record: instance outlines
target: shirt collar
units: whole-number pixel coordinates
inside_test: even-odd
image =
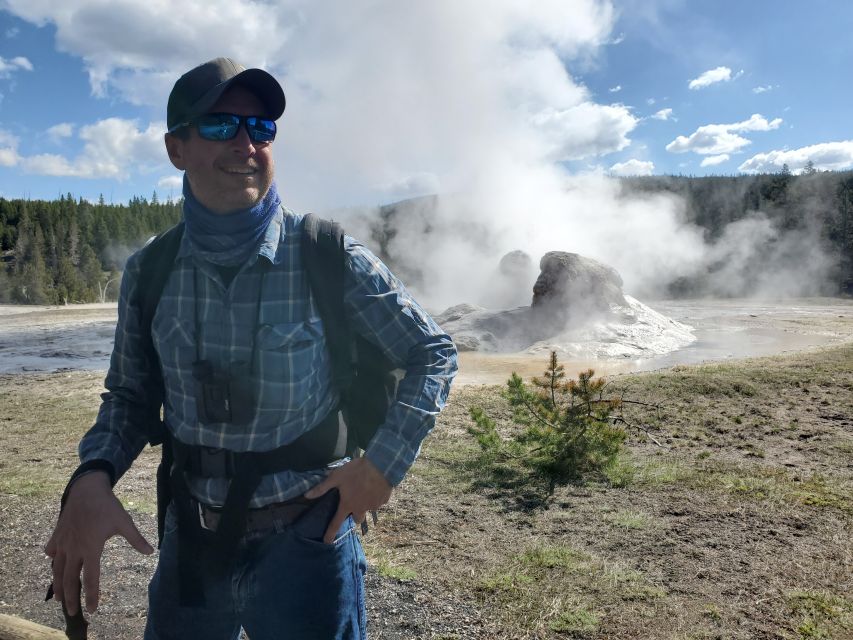
[[[284,206],[279,206],[268,226],[263,240],[259,248],[258,255],[266,258],[275,265],[278,261],[277,256],[282,233],[282,225],[284,213]]]

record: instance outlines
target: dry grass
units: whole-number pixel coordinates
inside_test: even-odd
[[[660,410],[633,404],[631,419],[648,425],[660,447],[642,432],[632,431],[625,456],[607,476],[559,489],[551,499],[543,499],[537,480],[510,474],[496,477],[478,458],[478,448],[466,431],[470,406],[482,406],[504,431],[513,428],[499,387],[459,387],[419,460],[364,542],[373,568],[385,580],[422,595],[418,603],[427,620],[437,621],[448,601],[468,603],[481,614],[464,634],[408,628],[391,635],[379,619],[372,632],[383,638],[535,638],[776,639],[853,638],[853,344],[821,352],[615,377],[611,388],[639,401],[660,403]],[[20,614],[33,604],[22,594],[37,591],[44,577],[33,575],[23,555],[36,553],[55,510],[56,496],[75,462],[75,443],[94,417],[102,374],[66,374],[0,377],[0,400],[4,407],[0,444],[5,452],[0,469],[0,507],[9,515],[2,540],[25,540],[24,553],[5,549],[0,579],[17,586],[1,599]],[[128,603],[113,601],[116,629],[144,610],[144,584],[149,568],[114,548],[116,566],[105,567],[105,575],[119,575],[109,591],[128,594]],[[150,480],[157,455],[148,451],[120,485],[121,497],[150,531],[153,502]],[[380,617],[395,613],[380,605]]]
[[[465,589],[500,620],[502,638],[588,637],[593,638],[851,638],[853,630],[848,612],[853,603],[853,466],[849,453],[853,439],[853,345],[817,353],[696,367],[614,378],[611,388],[639,401],[661,404],[660,410],[632,404],[632,420],[646,424],[663,447],[656,446],[643,432],[635,431],[624,458],[606,477],[558,490],[551,500],[542,500],[539,483],[508,472],[496,475],[477,462],[476,449],[464,434],[469,406],[483,406],[508,434],[513,428],[498,388],[463,388],[456,393],[440,430],[430,439],[412,480],[397,497],[396,510],[379,533],[382,545],[400,551],[399,561],[412,566],[420,579]],[[431,548],[416,545],[425,539],[436,540]],[[806,599],[793,594],[820,594]]]

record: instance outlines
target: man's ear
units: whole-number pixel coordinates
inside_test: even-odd
[[[166,149],[170,160],[177,170],[185,170],[185,164],[183,154],[184,149],[183,140],[174,135],[167,133],[164,138]]]

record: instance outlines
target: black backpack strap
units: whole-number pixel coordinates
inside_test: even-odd
[[[304,219],[301,247],[303,264],[307,273],[311,291],[315,300],[324,328],[325,335],[332,361],[334,385],[344,395],[350,385],[352,377],[352,361],[351,338],[343,303],[345,262],[344,233],[340,224],[308,214]]]
[[[150,399],[149,406],[154,415],[151,417],[149,439],[150,444],[155,445],[162,443],[166,437],[160,419],[160,409],[164,396],[163,382],[158,357],[155,351],[151,334],[152,323],[161,295],[171,273],[184,231],[184,222],[182,221],[154,239],[142,249],[140,264],[140,277],[138,282],[136,303],[140,310],[140,332],[148,364],[148,377],[145,387]]]
[[[161,460],[157,470],[157,500],[158,544],[162,543],[167,508],[172,498],[170,475],[173,459],[173,452],[166,428],[159,417],[165,394],[159,360],[154,347],[151,332],[153,319],[161,296],[173,267],[185,226],[182,221],[151,241],[142,251],[136,303],[140,311],[140,326],[142,345],[147,361],[147,378],[145,384],[148,399],[148,437],[150,445],[162,444]]]

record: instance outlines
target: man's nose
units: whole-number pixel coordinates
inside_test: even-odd
[[[255,144],[250,137],[245,122],[242,122],[239,127],[237,133],[234,138],[230,140],[232,150],[241,153],[246,153],[251,156],[255,151]]]

